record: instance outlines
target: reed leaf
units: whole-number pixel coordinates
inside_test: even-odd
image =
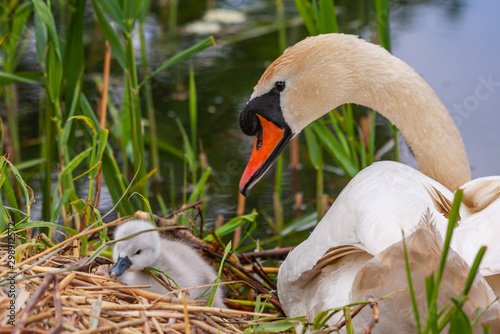
[[[100,25],[104,35],[110,46],[112,50],[112,53],[122,68],[122,69],[126,69],[127,67],[125,55],[125,50],[117,34],[106,17],[101,7],[102,3],[108,3],[108,1],[102,1],[92,0],[92,2],[97,19]],[[115,1],[109,1],[110,3]]]
[[[197,98],[195,78],[193,65],[191,63],[189,70],[189,114],[191,134],[191,145],[194,155],[196,155],[197,137]]]
[[[314,36],[319,34],[319,30],[316,24],[315,25],[315,20],[312,7],[309,1],[307,0],[295,0],[295,3],[297,8],[308,31],[309,35]]]
[[[163,63],[150,74],[144,78],[144,80],[139,84],[139,88],[146,83],[145,82],[149,80],[153,77],[160,72],[173,65],[194,55],[198,53],[211,46],[215,45],[215,39],[211,36],[201,41],[189,48],[175,55],[168,60]]]
[[[193,204],[198,198],[202,192],[209,177],[211,173],[212,169],[211,167],[208,167],[202,175],[199,180],[198,183],[191,194],[187,202],[188,205]]]
[[[237,228],[251,222],[255,221],[257,213],[254,209],[250,214],[245,215],[236,217],[232,219],[214,232],[220,238],[232,233]],[[207,235],[203,240],[211,242],[214,241],[214,237],[211,235]]]
[[[7,52],[8,56],[3,59],[4,61],[3,67],[6,72],[13,72],[22,53],[22,51],[17,48],[20,42],[27,22],[33,10],[33,2],[25,2],[17,6],[17,7],[11,15],[11,24],[6,23],[4,33],[6,33],[2,42],[0,43]],[[16,56],[17,50],[21,51]]]
[[[86,0],[72,0],[69,5],[73,8],[69,12],[69,20],[67,26],[66,42],[64,46],[63,63],[63,75],[65,83],[64,91],[65,95],[65,101],[66,105],[72,105],[75,96],[74,92],[77,91],[76,87],[79,83],[83,74],[84,62],[83,28],[83,21],[84,17]]]
[[[270,323],[265,323],[256,325],[252,330],[251,333],[272,333],[283,332],[288,331],[297,326],[301,324],[301,321],[297,320],[289,319],[283,319],[285,320],[274,321]]]
[[[214,298],[221,278],[223,266],[225,261],[231,250],[232,245],[230,240],[229,242],[226,246],[224,252],[224,254],[219,265],[219,268],[217,276],[214,282],[213,281],[213,286],[210,293],[209,297],[207,301],[207,306],[212,306],[215,300]]]
[[[10,84],[19,82],[36,85],[40,85],[41,83],[36,79],[41,79],[42,77],[40,73],[32,72],[20,72],[15,74],[4,72],[0,72],[0,87],[3,87]]]
[[[101,5],[104,10],[115,23],[125,32],[131,32],[127,26],[124,19],[125,17],[119,2],[115,0],[98,0],[100,5]]]
[[[320,33],[334,33],[338,32],[338,28],[337,24],[334,1],[332,0],[319,0],[320,11],[319,16],[318,29]]]
[[[156,141],[158,148],[159,149],[164,152],[183,161],[187,159],[184,153],[176,147],[173,145],[160,139],[156,139]],[[144,136],[145,142],[145,143],[150,144],[151,144],[152,140],[151,136],[147,135]]]
[[[411,273],[410,263],[407,250],[406,241],[403,231],[403,240],[402,238],[403,247],[405,262],[405,266],[408,283],[411,302],[412,304],[412,308],[415,319],[415,321],[417,329],[417,333],[419,334],[422,332],[421,329],[420,317],[416,300],[414,288]]]
[[[63,206],[66,204],[70,196],[73,191],[73,189],[65,189],[59,201],[57,206],[52,212],[51,220],[50,221],[54,223],[59,215]],[[56,202],[54,199],[53,203],[55,204]]]

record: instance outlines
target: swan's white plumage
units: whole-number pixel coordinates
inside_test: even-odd
[[[379,303],[380,320],[373,333],[391,333],[396,331],[400,333],[413,333],[417,331],[412,308],[408,306],[411,302],[405,268],[405,260],[403,254],[403,242],[399,241],[387,248],[365,264],[356,276],[352,288],[352,300],[361,300],[370,295],[376,298],[381,297],[399,289],[405,290]],[[417,300],[421,323],[425,323],[427,311],[425,278],[436,272],[441,256],[443,243],[440,234],[436,229],[434,216],[428,211],[414,233],[406,237],[406,244],[411,268],[414,291]],[[500,328],[500,306],[495,295],[483,277],[477,276],[468,295],[468,300],[462,308],[469,319],[476,319],[478,307],[483,310],[490,308],[479,320],[479,324],[488,323],[492,325],[491,332],[496,333]],[[465,285],[470,268],[467,264],[452,248],[448,256],[440,287],[438,299],[438,308],[441,309],[450,302],[450,296],[460,296]],[[374,317],[370,309],[365,309],[354,319],[357,329],[368,323]],[[482,333],[482,326],[475,326],[475,333]],[[396,317],[382,316],[397,313]]]
[[[118,279],[129,285],[152,285],[147,290],[160,294],[167,294],[167,290],[150,276],[142,271],[145,267],[154,267],[163,271],[173,279],[180,288],[200,287],[188,290],[188,299],[195,299],[208,289],[201,286],[213,284],[217,276],[213,268],[190,246],[181,242],[162,238],[157,230],[140,234],[130,239],[116,242],[113,251],[113,259],[115,264],[119,258],[128,257],[132,263],[129,269],[124,272]],[[151,223],[140,220],[131,220],[119,226],[115,232],[114,239],[118,240],[142,231],[150,230],[155,228]],[[215,297],[214,307],[224,307],[222,287],[218,287]],[[136,254],[138,250],[141,250],[140,254]]]
[[[456,270],[457,280],[461,281],[467,274],[466,262],[470,266],[480,247],[486,245],[489,249],[480,268],[481,274],[486,276],[496,293],[500,296],[500,241],[500,176],[470,181],[470,170],[464,146],[458,130],[446,109],[432,90],[418,74],[406,64],[379,47],[349,35],[331,34],[308,38],[296,44],[269,66],[254,89],[252,99],[269,92],[277,81],[286,81],[286,89],[280,93],[280,105],[283,116],[292,133],[297,134],[306,126],[332,109],[344,103],[357,103],[378,111],[399,128],[415,154],[421,172],[397,162],[378,162],[362,170],[344,189],[330,209],[308,238],[291,252],[280,268],[278,276],[278,294],[288,316],[308,315],[310,321],[320,311],[365,298],[367,292],[379,294],[405,283],[404,264],[396,251],[401,245],[402,231],[413,239],[412,253],[435,260],[438,256],[437,250],[444,235],[455,190],[460,187],[464,190],[464,200],[460,212],[460,220],[454,234],[449,270]],[[481,276],[470,299],[483,307],[493,300],[491,290]],[[411,303],[394,303],[381,315],[390,317],[399,312],[411,312]],[[361,272],[384,277],[393,283],[367,286],[368,280]],[[433,228],[422,228],[419,222],[424,213],[432,216]],[[443,289],[444,300],[462,288],[451,284]],[[422,263],[422,269],[417,273],[420,280],[435,269]],[[407,324],[398,325],[394,321],[392,330],[406,333]],[[500,313],[491,311],[490,318],[497,319]],[[426,304],[425,296],[419,295],[419,303]],[[386,319],[387,328],[391,328],[391,320]],[[385,259],[383,269],[380,264],[381,258]]]

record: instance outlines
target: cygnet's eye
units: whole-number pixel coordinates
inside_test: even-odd
[[[275,88],[278,92],[282,92],[285,88],[285,82],[283,81],[277,81],[275,84]]]
[[[139,255],[141,252],[141,250],[138,250],[135,254],[135,255]]]

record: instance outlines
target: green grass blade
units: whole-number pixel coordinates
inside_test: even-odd
[[[28,169],[32,167],[37,166],[44,163],[45,161],[45,159],[41,158],[36,158],[34,159],[26,160],[16,164],[17,169],[19,170]]]
[[[145,77],[143,81],[139,85],[140,88],[147,81],[153,77],[160,72],[173,65],[192,56],[197,53],[200,52],[208,47],[215,45],[215,39],[211,36],[201,41],[188,49],[181,52],[175,55],[171,58],[163,63],[155,70],[152,73]]]
[[[232,219],[226,223],[220,228],[215,231],[216,235],[221,238],[233,232],[237,228],[247,223],[251,223],[251,222],[255,221],[257,214],[255,210],[249,214],[241,216],[236,217]],[[214,237],[212,235],[208,235],[203,239],[206,241],[214,241]]]
[[[207,182],[212,170],[212,167],[208,167],[202,175],[198,183],[191,194],[187,202],[188,205],[193,204],[198,198],[202,192],[206,183]]]
[[[46,49],[48,42],[48,33],[47,28],[44,24],[40,16],[35,14],[34,18],[35,26],[35,33],[36,49],[37,59],[39,64],[42,64],[44,60],[44,57]]]
[[[376,127],[375,129],[376,123],[376,113],[373,109],[372,112],[372,121],[370,133],[370,137],[368,145],[368,158],[367,165],[371,165],[374,161],[375,153],[375,133]]]
[[[21,229],[39,227],[41,228],[46,227],[53,229],[58,228],[64,229],[64,230],[72,235],[76,235],[80,233],[74,229],[70,228],[66,226],[49,222],[41,221],[32,221],[34,222],[29,222],[21,223],[16,225],[16,229]]]
[[[124,20],[124,14],[122,10],[118,1],[116,0],[98,0],[100,5],[113,21],[125,32],[130,32]]]
[[[316,169],[320,169],[319,163],[319,159],[318,152],[320,148],[317,140],[311,128],[307,127],[302,131],[306,139],[306,143],[310,159],[312,164]]]
[[[214,302],[214,299],[216,291],[218,287],[218,283],[220,282],[220,278],[222,274],[222,269],[226,258],[230,252],[231,250],[231,240],[226,247],[224,251],[224,253],[223,257],[219,266],[218,274],[213,286],[209,297],[207,303],[208,306],[212,306]]]
[[[72,105],[75,95],[76,87],[81,80],[84,66],[83,23],[86,0],[74,0],[71,4],[72,10],[69,11],[69,21],[67,25],[67,32],[63,58],[63,75],[65,83],[64,92],[66,105]]]
[[[27,22],[33,10],[33,4],[30,2],[24,2],[16,8],[12,15],[12,18],[10,28],[6,35],[4,40],[2,44],[5,48],[9,55],[8,59],[4,59],[4,69],[9,72],[13,71],[15,67],[16,53],[18,50],[18,46],[24,31]]]
[[[57,34],[54,18],[48,6],[41,0],[32,0],[33,4],[34,4],[35,14],[44,24],[46,27],[51,43],[53,43],[53,48],[56,53],[57,57],[60,61],[61,57],[59,45],[59,38]]]
[[[122,195],[126,193],[128,185],[126,181],[121,173],[117,163],[114,157],[111,152],[105,152],[103,156],[102,163],[102,169],[104,177],[106,184],[114,203],[118,203],[117,208],[118,212],[122,215],[132,215],[135,211],[134,207],[130,201],[121,201]]]
[[[173,145],[164,141],[160,139],[156,139],[156,141],[158,148],[159,149],[164,152],[169,154],[170,155],[179,159],[182,161],[186,160],[186,157],[183,152]],[[144,138],[146,144],[151,144],[151,136],[147,135],[146,134]]]
[[[183,139],[183,143],[186,159],[189,165],[190,170],[193,171],[195,170],[197,163],[196,156],[190,142],[184,127],[181,122],[177,117],[176,121],[177,123]]]
[[[479,267],[483,257],[487,249],[486,246],[482,246],[478,252],[478,253],[470,270],[466,283],[464,287],[463,296],[467,296],[472,286],[474,279],[479,271]]]
[[[419,334],[422,332],[421,329],[420,317],[416,300],[414,288],[411,274],[410,263],[407,250],[406,241],[405,237],[403,232],[403,240],[402,238],[404,254],[405,262],[405,266],[407,277],[409,289],[413,312],[417,329],[417,333]]]
[[[315,23],[315,20],[313,15],[311,6],[308,0],[295,0],[295,2],[296,6],[309,33],[309,35],[314,36],[319,34],[319,31]]]
[[[285,320],[280,320],[267,323],[258,324],[250,333],[273,333],[288,332],[292,332],[291,329],[301,324],[301,321],[297,320],[289,319],[283,319]]]
[[[29,77],[36,77],[41,78],[41,74],[34,72],[29,72],[19,73],[13,74],[4,72],[0,72],[0,87],[2,87],[10,84],[19,82],[36,85],[40,85],[42,83],[39,81],[35,80]]]
[[[65,205],[69,198],[73,190],[71,189],[65,189],[62,195],[56,208],[52,211],[51,222],[54,224],[61,211],[63,206]],[[54,203],[56,202],[54,201],[53,201]]]
[[[464,312],[461,307],[455,304],[454,308],[454,312],[451,313],[450,320],[450,324],[449,333],[458,334],[473,334],[471,322],[468,317]]]
[[[458,189],[455,193],[455,197],[450,212],[448,225],[443,247],[443,250],[435,280],[432,284],[432,287],[430,281],[427,287],[429,293],[430,288],[432,291],[430,298],[428,297],[429,312],[424,330],[424,333],[434,332],[438,332],[438,321],[437,316],[438,312],[437,307],[437,302],[440,283],[443,275],[447,257],[450,247],[451,239],[455,225],[458,219],[459,209],[463,194],[463,189]]]
[[[196,155],[197,139],[197,99],[196,86],[193,66],[191,63],[189,70],[189,113],[191,133],[191,146],[193,150],[193,154]]]
[[[386,50],[391,51],[390,38],[390,24],[389,20],[390,18],[390,11],[389,0],[375,0],[375,5],[377,16],[377,22],[379,35],[380,43]]]
[[[20,185],[22,189],[24,197],[26,208],[26,212],[29,217],[30,214],[30,210],[31,204],[34,200],[33,195],[33,191],[28,186],[23,179],[18,169],[10,162],[3,156],[0,156],[0,160],[2,160],[9,166],[10,170],[14,175],[17,181]]]
[[[92,150],[92,148],[90,147],[80,153],[71,160],[69,164],[65,166],[63,170],[61,171],[60,176],[63,176],[68,174],[71,172],[83,162],[90,154]]]
[[[118,36],[113,28],[110,23],[105,16],[100,4],[96,0],[92,0],[93,5],[95,13],[104,35],[110,46],[113,54],[122,68],[123,69],[127,69],[125,54],[125,50]]]
[[[320,7],[319,20],[318,24],[320,33],[337,33],[338,31],[337,21],[336,18],[334,0],[319,0]]]

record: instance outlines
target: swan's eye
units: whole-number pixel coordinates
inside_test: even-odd
[[[138,250],[135,254],[135,255],[139,255],[141,252],[141,250]]]
[[[279,81],[275,83],[275,88],[278,92],[282,92],[285,88],[285,82],[283,81]]]

